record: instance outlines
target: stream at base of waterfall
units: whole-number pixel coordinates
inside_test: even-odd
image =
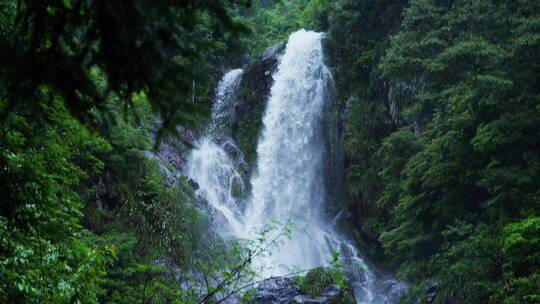
[[[326,202],[323,164],[325,149],[321,120],[325,103],[329,95],[327,91],[331,82],[331,75],[324,63],[322,40],[324,34],[303,30],[292,33],[273,77],[273,82],[263,118],[263,125],[258,142],[256,164],[249,182],[251,187],[244,187],[244,181],[237,168],[243,161],[240,153],[235,153],[235,157],[231,157],[230,150],[239,151],[228,135],[228,122],[233,105],[235,92],[242,80],[243,70],[232,70],[225,74],[218,85],[212,112],[212,121],[204,137],[197,142],[188,159],[187,175],[199,185],[199,192],[226,223],[219,233],[225,238],[252,239],[255,231],[276,221],[283,223],[292,223],[294,227],[289,238],[284,238],[273,254],[256,257],[253,262],[254,269],[260,269],[262,278],[286,275],[299,269],[306,270],[325,265],[332,259],[333,252],[337,251],[354,288],[357,303],[374,303],[381,304],[394,302],[378,286],[381,280],[362,258],[354,245],[336,231],[333,221],[327,219],[323,211]],[[247,188],[251,190],[241,202],[234,195],[235,191]]]

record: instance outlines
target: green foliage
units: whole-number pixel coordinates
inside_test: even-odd
[[[8,113],[1,134],[1,182],[2,204],[0,208],[0,228],[2,237],[0,243],[0,302],[51,303],[79,302],[84,303],[149,301],[150,294],[159,302],[178,298],[178,285],[176,280],[154,264],[155,259],[169,257],[178,265],[185,267],[190,264],[204,228],[202,218],[194,208],[186,203],[193,193],[186,180],[181,180],[178,187],[169,188],[156,161],[148,158],[145,153],[151,147],[150,134],[154,119],[145,95],[134,96],[133,112],[125,114],[114,97],[107,102],[107,112],[91,111],[97,129],[88,129],[69,113],[62,98],[44,86],[40,93],[50,96],[48,103],[43,101],[35,111],[22,105]],[[136,265],[144,265],[147,269],[139,271]]]
[[[28,109],[39,110],[38,104],[50,96],[38,94],[41,86],[48,86],[65,101],[67,109],[76,117],[90,123],[89,111],[95,107],[102,109],[111,95],[118,95],[123,108],[127,110],[133,106],[132,95],[143,92],[148,95],[153,111],[161,116],[162,124],[158,138],[165,133],[177,134],[176,125],[197,126],[208,113],[201,103],[206,101],[213,86],[213,69],[224,57],[224,48],[234,49],[239,37],[249,32],[245,26],[233,20],[225,4],[246,5],[246,1],[183,1],[179,3],[158,3],[154,1],[117,2],[77,0],[13,1],[2,1],[3,13],[0,43],[1,57],[0,80],[2,84],[1,97],[6,103],[4,111],[11,111],[16,105],[25,104]],[[95,67],[102,71],[104,88],[97,87],[91,72]]]
[[[331,3],[327,0],[310,0],[305,6],[302,12],[301,19],[302,24],[309,29],[320,31],[328,28],[329,24],[328,17],[332,8]]]
[[[53,97],[52,102],[40,104],[41,111],[37,113],[26,111],[10,114],[6,120],[6,128],[1,131],[0,186],[2,205],[0,209],[0,266],[0,301],[5,302],[15,301],[32,303],[81,301],[87,303],[97,302],[96,295],[101,293],[100,283],[103,279],[106,265],[113,260],[114,252],[111,248],[97,248],[84,241],[88,233],[79,224],[82,201],[77,187],[104,168],[98,157],[110,150],[110,145],[102,138],[87,129],[70,116],[59,97]],[[50,94],[45,87],[42,93]]]
[[[540,204],[540,133],[540,4],[536,1],[413,0],[409,1],[342,0],[252,1],[252,8],[243,7],[244,1],[183,1],[168,4],[151,1],[4,1],[0,4],[0,302],[50,303],[145,303],[196,302],[238,292],[234,284],[257,275],[249,263],[254,254],[267,255],[280,243],[272,236],[289,235],[291,228],[262,230],[254,242],[226,245],[205,236],[205,220],[191,204],[193,192],[186,179],[177,179],[172,187],[161,173],[164,165],[148,156],[153,144],[167,133],[178,133],[177,124],[195,128],[204,121],[217,67],[238,54],[236,45],[240,42],[254,55],[301,27],[327,31],[326,50],[336,83],[338,102],[346,112],[343,131],[346,165],[347,211],[354,224],[353,235],[413,285],[401,302],[428,301],[427,285],[433,285],[433,303],[540,303]],[[347,285],[336,255],[329,268],[314,269],[299,281],[305,293],[318,295],[330,284]],[[260,127],[252,121],[242,124],[238,144],[251,152]],[[196,281],[195,268],[207,278],[204,284],[181,289],[170,266],[178,266],[187,280]],[[241,22],[252,28],[255,35],[243,36],[248,32]],[[350,296],[332,300],[350,304]]]
[[[351,304],[356,303],[353,291],[339,259],[339,254],[336,250],[332,255],[332,259],[329,263],[328,267],[320,267],[312,269],[304,276],[298,276],[294,278],[295,282],[299,287],[301,292],[302,293],[311,297],[318,297],[332,284],[340,286],[340,291],[338,295],[333,296],[328,299],[328,303],[347,304]]]
[[[266,19],[283,25],[263,39],[282,39],[297,26],[292,20],[300,20],[306,3],[293,2],[278,5],[264,12],[233,18],[231,14],[246,10],[247,1],[184,1],[169,4],[152,1],[119,2],[75,0],[71,1],[7,1],[0,2],[0,148],[0,189],[2,203],[0,210],[0,302],[49,303],[137,303],[193,302],[201,299],[201,289],[209,294],[235,291],[228,285],[255,273],[250,270],[253,254],[267,254],[278,244],[277,240],[265,241],[272,229],[263,231],[256,242],[231,246],[217,245],[206,234],[206,221],[190,203],[194,193],[186,179],[178,177],[172,186],[162,174],[164,164],[152,158],[148,151],[168,133],[179,135],[176,126],[199,127],[209,113],[204,106],[209,100],[214,83],[213,77],[226,59],[238,57],[239,39],[249,31],[238,20],[262,27]],[[203,287],[181,288],[171,270],[174,266],[181,269],[185,280],[199,281],[189,270],[197,269],[211,280]],[[325,13],[317,4],[310,6],[305,22]],[[212,286],[225,275],[224,285]],[[245,41],[251,51],[258,44]],[[290,234],[289,227],[277,234]]]
[[[484,220],[497,219],[504,222],[537,210],[537,192],[532,185],[539,177],[537,159],[531,156],[539,139],[531,130],[539,126],[535,100],[521,95],[517,78],[537,69],[533,66],[519,71],[504,64],[510,61],[522,61],[512,55],[518,46],[513,35],[506,34],[507,25],[504,21],[514,18],[508,7],[484,1],[463,1],[452,7],[424,1],[412,1],[404,16],[403,30],[393,38],[392,44],[380,65],[384,75],[393,83],[412,82],[413,90],[396,85],[401,94],[410,97],[401,104],[404,122],[419,124],[425,130],[420,137],[426,142],[421,151],[409,157],[401,172],[402,178],[394,175],[393,181],[402,181],[393,216],[395,226],[382,233],[381,237],[388,252],[399,253],[400,258],[416,259],[429,256],[442,249],[444,243],[440,233],[455,220],[464,220],[471,216],[478,216]],[[396,190],[386,188],[387,196],[395,196]],[[423,75],[416,85],[417,75]]]
[[[538,85],[540,45],[539,41],[540,7],[536,1],[505,2],[495,1],[339,1],[330,14],[328,50],[342,104],[346,101],[345,142],[348,206],[360,238],[376,248],[380,246],[401,277],[415,284],[403,300],[404,304],[427,300],[426,286],[435,281],[433,303],[534,303],[538,301],[538,262],[535,252],[535,223],[539,210],[540,159],[538,155],[540,119],[538,109],[540,92]],[[392,21],[388,17],[402,14],[401,24]]]
[[[157,303],[170,302],[179,299],[182,294],[178,287],[175,275],[168,267],[151,262],[144,262],[145,259],[137,248],[137,243],[136,234],[132,233],[125,233],[109,232],[101,236],[94,235],[91,239],[94,244],[101,246],[114,246],[117,258],[114,264],[107,268],[107,275],[101,285],[104,291],[100,296],[99,303],[132,303],[136,302],[149,303]]]
[[[339,259],[339,253],[335,250],[332,255],[332,259],[329,263],[328,267],[319,267],[309,270],[305,276],[301,277],[302,276],[295,277],[296,284],[300,287],[300,291],[312,297],[318,297],[324,292],[329,285],[334,284],[340,286],[344,292],[349,288],[349,282]]]
[[[503,235],[502,251],[505,256],[505,262],[504,266],[505,274],[505,281],[506,293],[499,292],[499,299],[504,299],[503,303],[539,303],[540,297],[540,217],[530,217],[519,222],[506,225]]]
[[[332,2],[328,16],[329,24],[325,46],[329,65],[335,79],[338,102],[345,111],[343,134],[344,140],[344,152],[346,167],[346,186],[347,190],[346,205],[350,218],[354,220],[357,239],[363,246],[365,252],[384,260],[383,256],[378,249],[381,245],[379,239],[380,230],[384,227],[391,208],[379,208],[376,204],[387,181],[378,173],[382,170],[381,163],[381,156],[378,152],[384,138],[397,127],[399,110],[392,115],[389,110],[392,106],[388,99],[396,94],[387,91],[387,86],[382,80],[377,66],[389,43],[389,35],[399,27],[402,9],[407,1],[379,1],[365,0],[359,1],[341,0]]]
[[[331,275],[332,279],[332,283],[337,285],[344,289],[348,288],[349,286],[349,282],[347,277],[343,269],[342,263],[339,259],[339,252],[335,250],[332,254],[332,258],[329,264],[329,265],[328,269]]]
[[[259,55],[264,49],[277,43],[286,41],[289,35],[293,32],[303,28],[310,30],[321,31],[327,28],[328,24],[328,15],[331,8],[331,3],[327,0],[279,0],[275,1],[259,0],[252,0],[250,9],[240,9],[237,18],[249,27],[254,34],[244,38],[242,42],[248,49],[252,55]]]

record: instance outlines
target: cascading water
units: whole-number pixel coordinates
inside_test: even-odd
[[[242,186],[241,177],[231,159],[220,142],[232,142],[216,137],[227,118],[227,110],[242,74],[236,69],[226,74],[219,85],[213,112],[214,121],[207,134],[198,144],[197,149],[193,150],[188,161],[188,176],[199,184],[200,190],[210,204],[227,219],[229,229],[223,234],[239,238],[249,238],[251,232],[276,220],[282,223],[292,221],[295,227],[290,239],[286,239],[272,255],[256,258],[253,262],[256,268],[261,270],[261,277],[285,275],[296,269],[306,270],[327,264],[336,249],[352,281],[358,303],[390,303],[387,297],[376,291],[376,278],[352,244],[335,232],[333,223],[325,218],[323,212],[325,204],[325,190],[323,164],[324,148],[323,132],[321,122],[325,102],[328,98],[327,89],[331,82],[331,76],[324,62],[321,33],[300,30],[291,35],[274,77],[274,81],[263,120],[263,128],[257,147],[257,164],[251,180],[251,193],[242,212],[233,194],[234,187]]]
[[[327,232],[321,213],[325,200],[324,196],[323,161],[324,145],[320,120],[325,99],[325,91],[329,78],[329,73],[323,62],[323,56],[320,33],[300,31],[291,35],[274,80],[263,121],[264,126],[257,148],[257,171],[251,180],[252,194],[246,213],[246,226],[250,228],[263,226],[273,220],[284,222],[289,220],[296,225],[291,240],[285,240],[278,252],[259,261],[265,269],[265,276],[276,275],[284,275],[291,272],[290,266],[307,269],[322,265],[330,259],[331,252],[327,247]]]
[[[232,108],[232,99],[240,82],[243,72],[240,68],[225,74],[218,85],[216,97],[212,111],[212,121],[204,137],[196,144],[196,148],[189,155],[188,162],[187,175],[198,183],[200,192],[206,199],[208,203],[224,217],[228,224],[226,234],[235,236],[243,232],[243,221],[237,207],[234,195],[235,189],[244,187],[241,175],[236,171],[237,165],[229,156],[226,151],[227,147],[237,149],[233,142],[227,137],[226,132]],[[243,161],[242,157],[237,161]]]
[[[219,82],[216,93],[216,98],[212,110],[212,120],[208,131],[209,135],[216,139],[227,135],[225,132],[229,130],[230,116],[234,100],[232,100],[241,81],[243,73],[243,69],[235,69],[226,73],[221,81]]]

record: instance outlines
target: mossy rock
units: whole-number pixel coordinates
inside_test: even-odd
[[[239,147],[244,153],[245,159],[251,169],[256,159],[256,149],[259,135],[263,125],[262,119],[273,82],[272,76],[277,67],[279,55],[284,49],[284,44],[278,44],[267,49],[261,57],[251,62],[245,70],[240,86],[238,90],[237,101],[234,108],[231,130],[233,139],[238,143]]]
[[[339,295],[332,297],[328,299],[328,303],[337,304],[356,304],[356,301],[353,295],[353,291],[350,289],[342,289]]]
[[[319,267],[311,270],[307,273],[305,277],[301,278],[298,283],[301,292],[312,297],[317,297],[321,295],[326,289],[329,285],[333,284],[333,280],[332,273],[327,269],[323,267]]]

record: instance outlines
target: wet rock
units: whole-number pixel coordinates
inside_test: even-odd
[[[343,209],[342,202],[344,202],[345,184],[345,167],[344,152],[342,143],[343,133],[343,114],[337,99],[335,98],[333,78],[329,72],[326,77],[328,90],[326,90],[323,114],[321,124],[325,149],[324,150],[323,161],[324,179],[326,192],[325,195],[327,199],[326,211],[330,216],[334,216],[338,213],[340,209]]]
[[[158,150],[145,151],[145,157],[158,162],[160,172],[165,176],[168,187],[175,187],[179,185],[179,179],[184,176],[187,163],[187,158],[192,147],[175,136],[167,136],[169,137],[162,138]],[[202,135],[200,131],[198,131],[182,127],[178,127],[177,130],[181,137],[188,142],[193,142]],[[154,129],[151,133],[150,136],[153,142],[157,140],[156,135],[160,124],[159,120],[156,120]]]
[[[256,157],[256,148],[257,142],[262,125],[262,117],[270,92],[273,81],[272,76],[278,65],[279,59],[285,47],[284,43],[280,43],[266,49],[258,59],[251,62],[245,70],[241,83],[239,87],[236,100],[231,117],[231,133],[232,137],[239,147],[244,153],[246,161],[249,167],[253,164]]]
[[[185,169],[187,157],[191,148],[175,136],[168,136],[170,137],[162,138],[159,149],[155,154],[160,161],[169,165],[174,169],[175,173],[181,174]],[[193,142],[201,136],[200,131],[193,130],[181,127],[180,126],[177,130],[181,137],[189,142]],[[156,141],[155,132],[152,136],[152,140]]]
[[[279,43],[266,49],[263,53],[260,58],[262,62],[278,60],[277,59],[284,47],[284,43]]]
[[[256,296],[252,299],[252,303],[257,304],[277,304],[300,303],[335,303],[339,302],[338,299],[342,299],[345,294],[349,295],[351,297],[350,291],[344,289],[337,285],[331,284],[317,297],[313,297],[303,294],[302,293],[299,286],[290,278],[278,277],[266,280],[259,285],[256,290]]]
[[[168,186],[170,187],[174,187],[178,185],[178,172],[173,172],[173,170],[176,171],[176,170],[168,168],[165,164],[169,162],[164,162],[154,153],[150,151],[145,151],[145,155],[148,159],[155,160],[158,162],[160,172],[164,175]]]
[[[382,285],[381,289],[382,293],[386,295],[390,303],[394,303],[406,292],[408,288],[408,284],[402,281],[394,279],[395,278],[391,278],[383,281],[382,281],[381,285]]]
[[[261,283],[256,289],[257,295],[253,302],[255,304],[268,304],[289,303],[297,296],[300,294],[300,289],[294,282],[294,281],[288,278],[272,278]]]
[[[168,164],[168,162],[163,162],[154,152],[150,151],[144,151],[144,155],[149,159],[158,161],[159,166],[159,170],[165,177],[166,182],[167,180],[167,185],[170,187],[174,187],[178,185],[178,173],[177,171],[171,168],[169,168],[164,164]]]
[[[433,303],[437,295],[437,289],[439,285],[439,282],[434,280],[430,282],[424,287],[424,291],[426,292],[427,296],[427,302],[429,303]]]
[[[192,189],[196,191],[197,190],[200,188],[198,183],[194,180],[190,178],[188,181],[188,183],[192,188]]]

